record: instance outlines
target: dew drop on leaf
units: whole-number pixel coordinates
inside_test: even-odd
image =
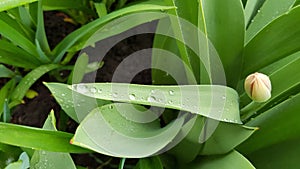
[[[130,94],[129,97],[130,100],[135,100],[136,98],[136,96],[134,94]]]
[[[94,87],[90,88],[90,90],[91,93],[96,93],[97,91],[98,90]]]
[[[169,93],[170,95],[174,95],[174,91],[172,90],[170,90]]]
[[[149,96],[147,100],[150,102],[155,102],[156,100],[156,98],[152,96]]]

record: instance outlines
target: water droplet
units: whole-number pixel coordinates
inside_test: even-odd
[[[147,100],[150,102],[156,102],[156,98],[153,96],[149,96]]]
[[[136,96],[134,94],[130,94],[129,97],[130,100],[135,100],[136,98]]]
[[[260,13],[262,11],[259,10],[256,12]]]
[[[74,89],[78,92],[81,93],[86,93],[87,92],[87,88],[86,85],[79,84],[77,85],[76,85]]]
[[[102,93],[102,89],[98,89],[97,91],[100,95]]]
[[[98,90],[94,87],[90,88],[90,90],[91,93],[96,93],[97,91]]]
[[[169,93],[170,95],[174,95],[174,91],[172,90],[170,90]]]
[[[112,96],[113,97],[115,98],[118,97],[118,93],[113,93]]]
[[[151,93],[155,93],[155,90],[151,90]]]
[[[168,103],[171,104],[174,102],[171,100],[169,100]]]
[[[109,109],[113,109],[113,105],[109,105]]]
[[[64,97],[66,95],[63,93],[60,95]]]
[[[251,22],[252,23],[255,21],[252,19]]]

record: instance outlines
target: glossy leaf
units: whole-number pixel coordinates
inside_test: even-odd
[[[220,1],[216,0],[202,0],[198,2],[201,4],[198,12],[201,14],[203,21],[199,21],[198,27],[200,27],[200,23],[204,25],[204,29],[203,27],[202,30],[207,36],[215,48],[218,53],[223,65],[225,71],[226,77],[226,81],[228,86],[235,88],[239,79],[239,73],[242,67],[242,54],[244,46],[244,40],[245,28],[243,10],[243,6],[240,0],[224,0]],[[216,63],[211,63],[211,66],[215,64]],[[218,7],[222,6],[222,8]],[[200,20],[200,18],[197,19]]]
[[[6,10],[20,6],[33,2],[38,1],[36,0],[5,0],[1,2],[0,7],[0,11],[2,11]]]
[[[184,121],[183,117],[179,118],[165,127],[161,128],[158,120],[146,123],[149,119],[144,115],[151,113],[141,106],[135,106],[140,111],[136,111],[137,114],[142,114],[140,121],[132,121],[131,117],[135,117],[136,114],[131,114],[134,116],[130,116],[126,113],[132,113],[133,108],[131,104],[121,103],[117,103],[115,104],[106,105],[92,111],[80,124],[76,131],[75,135],[71,142],[75,145],[81,146],[103,154],[119,157],[134,158],[140,158],[149,156],[154,154],[161,150],[174,139],[180,130]]]
[[[299,50],[300,48],[297,42],[300,40],[300,30],[297,28],[300,27],[300,22],[297,21],[300,15],[300,7],[295,7],[288,13],[276,19],[265,27],[245,46],[244,57],[244,64],[243,77],[247,76],[247,75],[260,69],[274,62]]]
[[[192,169],[211,169],[215,168],[222,169],[231,169],[235,168],[248,169],[255,169],[255,167],[244,157],[239,153],[237,151],[233,151],[227,154],[215,156],[203,156],[199,157],[197,161],[188,164],[181,167],[183,169],[187,168]]]
[[[59,65],[54,64],[51,64],[47,65],[43,65],[33,70],[25,76],[17,86],[11,96],[12,100],[22,100],[25,95],[27,91],[40,77],[46,73],[47,73],[52,70],[57,68],[61,66]]]
[[[5,144],[23,147],[31,148],[39,150],[42,150],[58,152],[67,152],[80,153],[89,152],[88,150],[80,148],[81,147],[74,146],[69,143],[70,140],[73,135],[68,133],[56,131],[48,131],[37,128],[22,126],[13,124],[1,123],[0,124],[0,142]]]
[[[77,122],[81,122],[87,115],[89,113],[94,109],[98,107],[100,107],[105,104],[111,103],[110,101],[106,101],[92,98],[72,91],[68,86],[68,85],[60,83],[45,83],[45,84],[51,92],[54,97],[58,103],[59,103],[62,108],[71,118]]]
[[[238,98],[236,91],[226,86],[210,85],[184,85],[180,86],[144,85],[114,83],[113,83],[85,83],[81,84],[75,84],[69,87],[75,92],[94,98],[124,102],[147,105],[169,108],[174,109],[187,111],[220,121],[235,123],[241,123],[239,115]]]
[[[248,122],[246,125],[259,127],[259,130],[251,137],[241,145],[239,146],[239,150],[244,153],[248,154],[273,145],[281,143],[285,141],[295,139],[300,137],[299,132],[300,134],[299,116],[300,106],[299,101],[300,103],[300,94],[295,95],[290,97],[290,98],[274,107],[271,108]]]
[[[275,19],[280,16],[289,11],[292,7],[295,2],[295,0],[266,0],[263,5],[258,11],[258,12],[254,18],[251,22],[247,30],[246,35],[246,44],[261,30]]]
[[[245,19],[245,25],[248,26],[253,18],[257,13],[257,12],[261,7],[266,0],[247,0],[245,8],[245,13],[244,11]]]
[[[199,154],[202,155],[222,154],[227,153],[246,140],[255,132],[258,128],[245,126],[221,122],[218,126],[214,132],[203,145]]]

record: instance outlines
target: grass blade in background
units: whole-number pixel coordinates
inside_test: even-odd
[[[11,96],[12,101],[13,100],[17,100],[18,101],[22,100],[26,93],[29,88],[43,75],[47,73],[52,70],[57,68],[61,66],[59,65],[54,64],[51,64],[47,65],[43,65],[33,70],[25,76],[17,86]]]
[[[23,5],[33,2],[37,1],[39,0],[2,0],[0,6],[0,12],[6,10],[17,7]]]
[[[42,5],[43,5],[43,9],[46,10],[57,10],[74,9],[79,9],[84,7],[84,1],[80,0],[62,0],[64,1],[60,0],[43,0]]]
[[[3,63],[11,65],[18,67],[27,68],[34,68],[40,65],[40,61],[34,56],[33,56],[25,51],[16,46],[11,44],[11,43],[4,40],[0,40],[0,63]]]
[[[42,4],[43,0],[40,0],[36,3],[38,3],[37,20],[36,30],[35,39],[36,45],[40,46],[41,49],[46,57],[47,58],[43,58],[40,54],[40,57],[42,57],[41,60],[46,61],[50,59],[46,56],[50,54],[50,49],[46,35],[44,23],[44,17],[43,13]]]
[[[150,11],[167,10],[174,8],[175,7],[169,6],[165,6],[155,4],[159,1],[146,1],[145,3],[141,3],[118,10],[107,15],[94,21],[87,24],[76,30],[70,34],[57,45],[53,51],[53,56],[57,57],[56,58],[53,62],[58,63],[62,58],[65,53],[81,38],[88,35],[91,35],[98,30],[101,26],[108,22],[121,16],[123,16],[130,13],[146,11]],[[145,18],[144,18],[146,23],[147,22],[152,21]],[[123,29],[121,30],[125,31],[127,29]],[[157,4],[161,4],[161,1],[160,3]]]
[[[2,20],[0,20],[0,26],[1,24],[0,30],[0,34],[4,37],[10,40],[14,43],[19,46],[32,55],[37,57],[37,54],[35,45],[26,37],[15,29],[8,23],[7,23]]]

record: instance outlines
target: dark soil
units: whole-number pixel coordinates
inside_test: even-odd
[[[32,99],[24,99],[25,103],[16,107],[12,113],[12,123],[38,127],[42,127],[51,109],[54,109],[58,123],[61,111],[59,104],[55,100],[49,91],[42,83],[43,80],[48,82],[53,80],[48,76],[44,76],[32,86],[32,89],[38,92],[38,96]],[[95,81],[100,82],[111,82],[113,74],[117,66],[128,56],[133,53],[142,49],[152,48],[153,34],[142,34],[140,35],[135,35],[120,41],[106,53],[103,59],[104,63],[103,67],[97,71],[97,75]],[[51,49],[67,35],[78,27],[70,23],[65,22],[64,19],[66,15],[59,12],[45,12],[45,22],[46,32]],[[111,165],[118,165],[120,159],[108,157],[97,153],[93,154],[72,154],[75,164],[92,169],[101,168],[105,169],[105,168],[109,169]],[[131,81],[132,83],[145,84],[151,84],[151,69],[146,69],[135,76]],[[65,131],[70,132],[74,132],[78,124],[69,118]],[[155,29],[155,23],[150,23],[134,29],[148,29],[152,30]],[[112,39],[107,39],[98,43],[105,44]],[[147,64],[151,65],[151,59],[142,61]],[[129,163],[136,163],[136,160],[129,160]],[[118,35],[112,38],[118,39]],[[130,66],[135,66],[136,62]]]

